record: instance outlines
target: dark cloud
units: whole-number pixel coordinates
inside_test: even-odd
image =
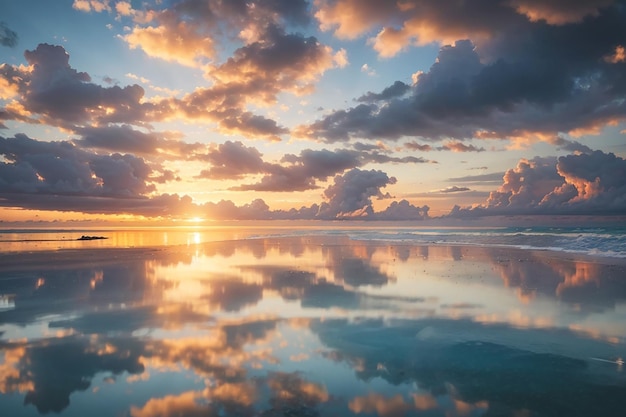
[[[375,93],[369,92],[362,96],[357,99],[358,102],[373,102],[381,100],[387,100],[394,97],[398,97],[403,95],[409,91],[410,86],[400,81],[396,81],[392,86],[386,88],[380,93]]]
[[[406,149],[421,151],[426,152],[431,151],[437,149],[428,144],[422,144],[415,142],[409,142],[405,144]]]
[[[146,127],[151,123],[178,117],[215,122],[221,132],[277,140],[290,131],[272,119],[249,112],[245,107],[251,103],[275,104],[278,94],[284,91],[300,94],[312,92],[316,78],[338,64],[331,48],[321,44],[313,37],[306,38],[298,34],[287,34],[281,27],[271,26],[262,31],[263,39],[238,48],[224,64],[208,66],[208,77],[214,80],[212,87],[201,87],[180,99],[172,98],[144,100],[144,89],[138,85],[103,87],[92,82],[90,75],[72,68],[69,63],[69,55],[62,46],[41,44],[34,50],[25,52],[26,59],[33,68],[33,72],[16,66],[4,65],[0,67],[0,76],[20,94],[19,102],[25,110],[18,114],[15,110],[3,110],[1,117],[6,120],[18,120],[34,123],[44,123],[71,129],[87,125],[104,127],[108,125],[121,123]],[[91,137],[92,141],[102,145],[98,138]]]
[[[470,144],[469,145],[462,142],[455,142],[451,141],[444,144],[440,146],[432,146],[428,144],[422,144],[412,141],[414,142],[407,142],[404,146],[408,149],[412,150],[416,150],[425,152],[432,151],[441,151],[464,152],[482,152],[486,150],[482,147],[478,147],[474,145]]]
[[[375,170],[365,171],[354,168],[342,176],[335,177],[334,184],[330,185],[324,192],[329,202],[323,204],[320,209],[320,213],[323,218],[362,217],[366,217],[371,216],[374,212],[371,199],[375,197],[380,199],[385,198],[390,198],[389,194],[383,194],[381,189],[388,185],[395,184],[397,180],[395,177],[390,177],[384,172]]]
[[[113,197],[135,197],[144,195],[155,190],[154,185],[150,184],[152,175],[156,173],[159,167],[149,165],[141,158],[128,154],[96,155],[81,150],[69,142],[40,142],[18,133],[14,138],[0,138],[0,154],[4,156],[5,162],[0,165],[0,190],[5,193]]]
[[[593,151],[591,148],[576,141],[566,139],[561,136],[557,136],[550,142],[554,145],[558,147],[558,149],[565,150],[570,152],[579,153],[592,153]]]
[[[591,214],[617,215],[626,212],[626,175],[626,160],[613,154],[596,151],[591,153],[571,155],[557,158],[535,158],[531,160],[521,160],[516,168],[508,170],[503,177],[503,183],[497,190],[492,192],[484,205],[473,208],[465,208],[455,207],[449,215],[461,217],[466,216],[502,214]]]
[[[278,125],[277,121],[259,115],[255,115],[247,111],[220,120],[219,124],[224,130],[230,133],[237,133],[254,137],[264,137],[276,141],[281,141],[279,135],[285,134],[290,131],[286,128]]]
[[[198,155],[198,158],[211,164],[211,168],[201,171],[198,177],[216,179],[239,179],[246,175],[264,172],[266,164],[262,159],[262,155],[255,147],[246,147],[240,141],[234,142],[228,141],[210,150],[206,155]]]
[[[590,133],[626,117],[624,66],[626,62],[616,52],[626,44],[626,34],[622,29],[626,23],[626,10],[621,2],[600,1],[568,8],[562,1],[547,2],[543,7],[536,1],[520,2],[472,0],[453,4],[445,2],[406,1],[400,6],[394,2],[356,2],[352,0],[320,1],[318,16],[324,28],[336,28],[338,34],[359,36],[374,27],[385,26],[372,43],[382,53],[394,53],[414,43],[443,42],[438,58],[429,71],[414,74],[414,83],[406,94],[335,111],[308,125],[296,128],[297,135],[333,142],[353,138],[394,140],[403,137],[420,137],[427,140],[481,138],[501,138],[541,140],[559,133]],[[404,23],[398,30],[394,19]]]
[[[128,213],[160,215],[177,213],[190,205],[189,197],[170,196],[166,194],[151,198],[147,195],[155,191],[155,183],[174,178],[172,173],[157,164],[147,162],[142,158],[129,154],[100,155],[82,150],[69,142],[41,142],[19,134],[11,138],[0,137],[0,153],[4,158],[4,162],[0,163],[0,204],[4,206],[15,206],[24,208],[90,212],[95,213],[110,213],[123,212]]]
[[[198,0],[183,0],[165,4],[143,5],[144,9],[133,9],[130,14],[134,17],[132,31],[123,38],[132,48],[140,48],[150,56],[178,62],[185,65],[197,66],[215,59],[218,52],[217,40],[224,36],[233,39],[239,38],[243,41],[254,41],[270,26],[301,26],[309,23],[308,2],[304,0],[289,1],[283,0],[269,0],[257,1],[251,8],[249,3],[239,0],[224,2],[206,2]],[[186,40],[181,43],[181,37]]]
[[[426,205],[419,207],[412,204],[407,200],[404,199],[399,201],[394,201],[384,210],[373,215],[373,218],[381,220],[422,220],[428,218],[429,207]]]
[[[119,126],[113,125],[112,126],[94,127],[80,127],[75,129],[75,132],[79,134],[81,138],[73,141],[78,145],[85,148],[102,149],[117,152],[129,152],[137,154],[158,156],[169,158],[185,158],[204,147],[199,144],[190,144],[179,140],[171,139],[177,135],[172,133],[162,132],[144,132],[134,129],[128,125],[123,125]]]
[[[541,1],[543,0],[513,0],[510,4],[520,13],[525,15],[532,21],[542,20],[549,24],[560,25],[579,22],[589,16],[597,16],[601,9],[605,8],[613,4],[615,0],[577,0],[573,1],[561,0]]]
[[[299,155],[287,154],[281,159],[280,163],[263,163],[257,151],[249,147],[247,151],[255,154],[253,163],[247,163],[247,158],[243,157],[242,163],[237,165],[238,174],[246,172],[250,174],[261,173],[265,174],[258,183],[250,184],[244,184],[231,188],[232,190],[245,191],[265,191],[282,192],[301,191],[319,188],[318,181],[325,181],[330,177],[344,172],[349,169],[356,168],[371,163],[423,163],[431,161],[412,156],[402,157],[395,157],[381,153],[377,150],[369,151],[361,151],[342,149],[333,151],[325,149],[319,150],[304,149]],[[229,158],[229,166],[237,164],[233,159]],[[203,171],[202,177],[210,174],[211,170]]]
[[[5,22],[0,21],[0,45],[10,47],[12,48],[16,46],[18,42],[18,36],[16,32],[12,30],[7,26]]]
[[[70,142],[41,142],[21,134],[11,138],[0,137],[0,154],[5,159],[0,165],[0,206],[110,214],[119,213],[172,217],[181,216],[201,216],[217,220],[246,219],[327,219],[358,217],[365,219],[380,219],[401,217],[424,218],[428,209],[414,207],[407,202],[391,205],[388,211],[374,212],[371,198],[391,198],[389,194],[383,194],[380,189],[397,181],[382,171],[362,171],[355,167],[376,159],[371,155],[349,150],[335,152],[306,150],[298,156],[286,155],[283,161],[290,165],[270,164],[263,162],[259,152],[238,142],[228,142],[218,146],[202,157],[214,165],[203,174],[224,178],[235,178],[261,170],[268,174],[265,181],[275,185],[277,191],[316,188],[315,182],[335,175],[334,182],[324,192],[325,202],[287,211],[272,210],[261,198],[240,206],[226,200],[197,204],[189,197],[175,194],[157,194],[155,184],[176,179],[173,172],[131,154],[102,155],[81,149]]]
[[[238,48],[223,64],[209,67],[207,75],[215,81],[214,86],[207,88],[201,88],[179,100],[170,100],[165,106],[171,110],[178,109],[189,119],[207,118],[218,123],[221,133],[247,135],[275,140],[280,140],[280,135],[288,133],[288,129],[265,117],[252,114],[244,109],[248,103],[260,103],[264,105],[274,105],[280,92],[289,92],[300,95],[311,92],[314,88],[314,82],[327,70],[337,65],[332,49],[321,44],[316,38],[287,33],[281,27],[271,26],[265,29],[261,39]]]
[[[316,180],[325,180],[329,177],[358,166],[363,165],[358,152],[346,150],[330,151],[325,149],[318,151],[308,149],[301,152],[299,156],[288,154],[282,158],[282,162],[290,165],[271,164],[266,168],[267,175],[263,177],[259,183],[239,186],[233,189],[247,191],[251,190],[264,191],[299,191],[318,188]]]
[[[113,122],[123,122],[132,115],[141,114],[139,103],[145,92],[138,84],[124,87],[114,86],[105,88],[91,82],[91,78],[86,72],[78,72],[69,65],[69,56],[63,47],[46,44],[39,44],[36,49],[24,53],[25,58],[32,67],[32,72],[21,68],[4,65],[0,73],[10,85],[15,86],[21,95],[19,100],[27,112],[33,113],[34,120],[56,126],[70,127],[76,124],[82,124],[94,120]]]

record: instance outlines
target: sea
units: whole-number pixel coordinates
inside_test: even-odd
[[[360,224],[340,222],[329,224],[238,225],[131,228],[12,229],[0,231],[0,416],[5,417],[200,417],[624,417],[626,408],[626,231],[624,227],[432,227],[401,224]],[[107,239],[80,240],[83,235]]]
[[[204,226],[117,228],[80,228],[58,229],[0,229],[0,252],[31,251],[107,247],[129,248],[134,247],[152,247],[178,245],[188,245],[225,240],[256,239],[268,237],[289,237],[313,235],[322,236],[346,236],[356,240],[370,240],[433,245],[467,245],[553,251],[603,257],[626,258],[626,225],[619,225],[586,227],[582,226],[552,227],[545,226],[529,227],[425,227],[418,225],[405,226],[366,224],[322,223],[318,225]],[[77,240],[82,236],[99,236],[107,239],[88,241]]]

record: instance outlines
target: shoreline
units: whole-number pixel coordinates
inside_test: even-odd
[[[546,249],[509,247],[502,245],[471,244],[467,243],[442,243],[395,241],[375,239],[368,240],[351,238],[346,235],[333,236],[312,234],[297,236],[273,236],[213,241],[189,244],[125,247],[99,247],[40,249],[29,251],[10,251],[0,252],[0,271],[25,271],[44,268],[51,269],[61,269],[68,266],[75,267],[94,265],[107,265],[120,262],[151,258],[155,255],[164,256],[179,254],[189,254],[222,245],[253,244],[274,245],[352,246],[357,245],[383,247],[403,247],[451,249],[458,249],[464,258],[482,258],[486,252],[504,261],[530,262],[544,260],[552,260],[587,263],[621,267],[626,267],[626,258],[587,254]]]

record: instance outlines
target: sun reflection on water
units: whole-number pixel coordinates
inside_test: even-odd
[[[53,268],[21,265],[19,281],[13,278],[16,272],[0,267],[0,300],[10,300],[11,308],[0,308],[0,364],[2,393],[20,393],[26,406],[41,413],[61,412],[72,407],[79,414],[82,402],[73,398],[97,394],[116,406],[117,414],[138,416],[169,415],[366,415],[412,415],[431,410],[437,415],[482,415],[494,407],[511,415],[527,413],[514,401],[504,401],[502,395],[529,395],[521,402],[536,408],[530,414],[542,415],[544,405],[527,400],[533,396],[528,387],[535,387],[561,405],[567,393],[581,410],[589,410],[572,392],[583,389],[610,401],[594,384],[600,375],[626,395],[626,382],[620,358],[626,357],[626,327],[621,306],[626,304],[626,284],[618,279],[624,268],[486,248],[409,246],[316,237],[261,239],[204,243],[201,232],[187,232],[187,245],[157,250],[138,251],[132,256],[119,252],[110,257],[88,259],[80,253]],[[124,391],[155,392],[152,397],[133,396],[121,397],[101,383],[105,380]],[[0,396],[2,410],[15,410],[11,397]],[[532,297],[519,295],[532,289]]]

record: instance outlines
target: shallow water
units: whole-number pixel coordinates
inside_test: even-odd
[[[474,246],[420,246],[404,241],[368,241],[336,236],[301,236],[286,238],[271,237],[146,250],[129,257],[87,257],[88,251],[75,251],[47,267],[16,262],[0,268],[0,415],[27,416],[52,413],[68,416],[537,416],[623,416],[626,409],[626,274],[623,266],[556,257],[543,253]]]

